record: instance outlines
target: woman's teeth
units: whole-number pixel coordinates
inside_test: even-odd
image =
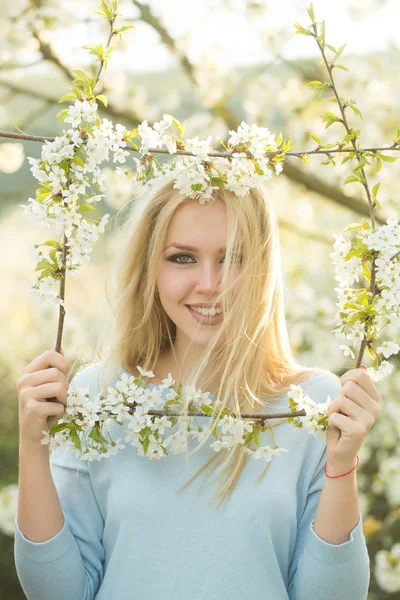
[[[188,306],[194,311],[204,315],[212,316],[223,313],[221,309],[208,309],[199,307],[195,307],[190,305]]]

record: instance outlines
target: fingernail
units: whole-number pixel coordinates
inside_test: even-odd
[[[360,368],[361,368],[365,370],[368,368],[364,365],[362,364],[361,363]]]

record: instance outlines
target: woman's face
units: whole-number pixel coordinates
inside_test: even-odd
[[[161,303],[165,311],[177,327],[177,337],[175,345],[182,346],[189,341],[205,347],[209,341],[218,331],[223,315],[209,318],[191,311],[187,305],[200,304],[209,304],[215,301],[220,291],[220,283],[222,275],[222,266],[225,256],[227,221],[225,204],[220,199],[209,204],[201,205],[198,200],[191,199],[178,207],[171,220],[167,233],[165,245],[157,269],[157,287]],[[240,260],[238,256],[238,261],[232,263],[231,275],[237,277],[240,267]],[[238,281],[231,288],[233,293],[237,293]],[[191,246],[184,249],[178,246]]]

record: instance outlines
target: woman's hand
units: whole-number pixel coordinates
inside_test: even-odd
[[[43,437],[42,430],[47,431],[51,428],[53,419],[47,419],[53,417],[59,419],[63,417],[66,404],[69,385],[69,364],[61,353],[49,350],[39,356],[23,369],[22,374],[17,381],[19,408],[20,446],[32,448],[41,446],[40,442]],[[47,402],[46,398],[55,397],[58,402]]]
[[[349,470],[355,466],[357,454],[367,434],[381,415],[381,396],[374,383],[367,373],[362,368],[349,370],[340,379],[342,387],[340,392],[328,407],[327,452],[327,462],[329,474],[334,474],[333,470],[344,474],[344,469]]]

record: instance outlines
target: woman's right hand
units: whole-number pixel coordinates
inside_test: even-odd
[[[41,445],[41,440],[44,436],[42,431],[48,431],[54,424],[54,418],[47,419],[54,416],[56,420],[63,418],[66,404],[69,385],[69,365],[63,355],[53,350],[48,350],[36,358],[22,370],[22,374],[18,379],[16,384],[19,403],[19,410],[20,446],[35,447]],[[57,402],[47,402],[46,398],[56,397]]]

